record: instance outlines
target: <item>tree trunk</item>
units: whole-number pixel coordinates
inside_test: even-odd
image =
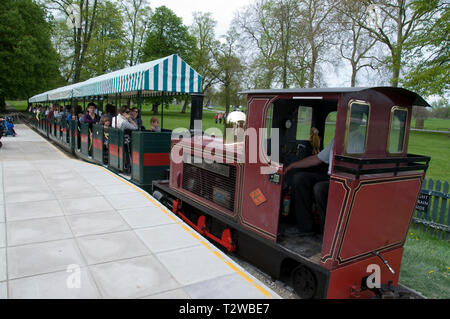
[[[416,118],[415,127],[415,129],[424,129],[424,120],[426,119],[422,118]]]
[[[186,98],[184,101],[183,107],[182,108],[181,113],[184,113],[182,114],[186,113],[186,111],[188,103],[188,99]]]
[[[152,111],[154,115],[159,114],[158,110],[159,106],[159,103],[154,103],[152,106]]]

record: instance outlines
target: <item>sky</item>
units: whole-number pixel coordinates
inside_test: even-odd
[[[227,31],[234,16],[234,12],[256,0],[148,0],[152,9],[164,5],[174,11],[176,15],[182,18],[185,25],[189,26],[193,23],[192,14],[197,11],[206,13],[207,12],[212,12],[213,18],[217,21],[216,32],[216,36],[224,35]]]

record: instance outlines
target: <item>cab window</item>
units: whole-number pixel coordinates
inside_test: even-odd
[[[394,154],[397,153],[402,153],[404,149],[405,134],[406,130],[406,125],[408,113],[408,109],[394,106],[391,111],[390,126],[388,146],[388,153]]]
[[[325,148],[331,141],[334,137],[335,135],[336,125],[337,111],[333,111],[335,112],[330,112],[327,117],[325,123],[324,137],[323,144]]]
[[[271,104],[268,109],[266,114],[265,125],[265,145],[266,153],[269,157],[271,154],[271,136],[273,117],[273,104]]]
[[[299,140],[309,140],[310,136],[311,125],[312,117],[312,108],[310,107],[300,106],[298,107],[297,118],[297,124],[296,139]]]
[[[347,119],[346,135],[345,142],[345,154],[363,154],[366,149],[366,144],[368,128],[370,107],[368,103],[360,101],[354,101],[350,103],[349,108]]]

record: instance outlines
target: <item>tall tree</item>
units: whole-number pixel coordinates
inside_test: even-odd
[[[104,1],[98,5],[97,12],[96,21],[87,53],[86,54],[86,62],[82,70],[83,73],[86,73],[85,78],[96,76],[117,70],[125,67],[128,56],[126,44],[123,40],[125,36],[125,31],[123,28],[123,18],[119,7],[116,3],[109,1]]]
[[[148,29],[143,49],[143,60],[148,61],[153,60],[176,53],[188,63],[191,63],[196,49],[196,39],[189,34],[188,27],[184,25],[181,18],[177,16],[174,12],[165,6],[157,7],[149,21]]]
[[[308,87],[313,87],[317,85],[318,65],[322,60],[322,55],[325,50],[330,44],[330,39],[333,35],[332,29],[333,25],[330,23],[331,15],[336,9],[337,0],[299,0],[299,19],[296,27],[295,40],[296,38],[295,47],[300,48],[307,51],[297,51],[297,58],[295,62],[299,63],[298,67],[296,63],[292,64],[295,69],[291,71],[300,70],[301,74],[300,80],[304,75],[303,66],[306,62],[308,78],[307,83]]]
[[[281,46],[278,29],[280,28],[278,21],[273,15],[275,3],[273,0],[261,0],[253,3],[244,8],[237,14],[233,24],[238,28],[240,35],[240,42],[249,48],[253,48],[254,52],[249,52],[251,59],[249,70],[254,76],[253,82],[255,88],[259,87],[270,88],[277,78],[277,71],[280,67],[279,55],[278,53]]]
[[[73,84],[81,81],[81,72],[84,65],[86,56],[89,46],[96,19],[98,4],[98,0],[45,0],[50,8],[56,9],[63,13],[67,20],[71,20],[74,22],[72,26],[73,67]]]
[[[358,72],[367,67],[374,68],[375,57],[370,54],[372,49],[376,43],[376,39],[370,36],[368,31],[363,28],[357,23],[353,17],[364,14],[363,9],[364,4],[361,2],[347,2],[343,1],[337,8],[338,8],[335,18],[335,22],[337,25],[337,42],[335,43],[339,50],[341,57],[349,63],[351,67],[351,76],[350,83],[353,88],[356,84],[356,79]]]
[[[227,115],[229,112],[232,99],[234,94],[240,86],[240,78],[244,68],[239,57],[239,49],[237,41],[238,35],[234,29],[230,29],[224,37],[223,43],[218,43],[213,51],[214,63],[214,67],[213,72],[222,85]]]
[[[407,56],[408,70],[403,81],[403,85],[419,93],[427,96],[435,94],[443,96],[448,95],[449,90],[450,66],[450,5],[444,1],[440,1],[437,7],[437,13],[429,20],[425,22],[423,28],[416,33],[405,45],[406,50],[411,53]],[[427,10],[427,2],[417,3],[417,10]]]
[[[51,25],[47,19],[46,12],[43,7],[30,0],[5,0],[0,2],[0,89],[5,97],[12,98],[28,98],[37,93],[55,87],[62,81],[58,70],[58,56],[51,43]]]
[[[146,0],[121,0],[121,5],[124,15],[125,24],[128,30],[125,37],[127,42],[129,54],[129,60],[128,64],[131,66],[136,65],[140,58],[145,35],[147,30],[149,20],[151,16],[151,10]]]
[[[190,28],[191,33],[197,40],[197,49],[194,53],[191,66],[200,74],[202,75],[202,92],[206,91],[219,81],[214,74],[211,66],[213,57],[212,56],[212,52],[216,43],[215,38],[215,27],[217,23],[212,17],[211,13],[194,12],[193,15],[194,21]]]
[[[421,28],[435,13],[439,0],[430,0],[426,1],[418,0],[371,0],[369,1],[364,1],[364,11],[367,15],[363,15],[358,19],[354,17],[355,21],[363,28],[369,31],[372,37],[386,46],[389,51],[389,55],[386,63],[391,72],[391,85],[397,87],[399,83],[402,68],[404,64],[405,49],[405,45],[410,38],[416,35]],[[426,3],[426,6],[419,6],[418,3]],[[358,0],[345,0],[348,1],[360,1]]]

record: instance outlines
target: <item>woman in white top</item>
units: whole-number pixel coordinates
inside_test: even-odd
[[[137,130],[138,128],[136,124],[132,119],[130,116],[130,110],[127,106],[123,106],[119,109],[119,113],[116,117],[112,118],[112,121],[111,126],[116,128],[123,129],[133,130]]]

